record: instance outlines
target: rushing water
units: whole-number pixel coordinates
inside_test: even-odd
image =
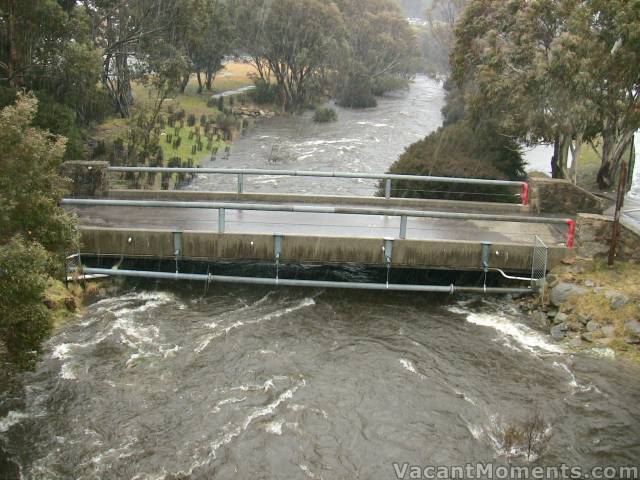
[[[18,465],[23,479],[250,479],[394,479],[393,461],[432,466],[480,461],[505,463],[523,451],[505,451],[500,432],[539,409],[545,421],[546,451],[533,464],[630,465],[640,459],[640,369],[601,351],[573,355],[538,331],[504,299],[454,299],[416,294],[379,294],[300,289],[216,286],[205,292],[200,285],[129,284],[124,293],[99,300],[49,340],[36,371],[13,378],[0,374],[0,479],[12,477]],[[315,170],[383,171],[408,144],[439,126],[442,89],[422,77],[410,91],[383,99],[378,110],[356,111],[340,110],[337,124],[315,125],[308,115],[263,122],[234,145],[230,159],[217,159],[214,165]],[[338,193],[372,192],[374,184],[317,180],[253,178],[246,189]],[[195,183],[192,188],[210,188],[214,182],[233,181],[206,177]]]
[[[393,478],[392,462],[445,465],[476,461],[507,462],[499,440],[501,430],[539,408],[548,424],[549,448],[539,461],[545,464],[634,464],[640,456],[637,428],[640,417],[640,369],[612,359],[583,355],[574,357],[522,322],[517,313],[495,301],[459,300],[451,304],[435,297],[420,295],[223,287],[206,295],[163,286],[99,300],[78,320],[51,339],[36,372],[24,376],[24,395],[3,401],[0,431],[7,450],[23,467],[23,477],[40,479],[267,478]]]

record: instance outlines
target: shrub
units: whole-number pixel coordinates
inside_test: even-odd
[[[278,97],[279,89],[277,85],[272,85],[261,79],[257,79],[254,83],[255,84],[255,88],[252,92],[253,99],[255,103],[263,105],[266,104],[272,104],[276,103]]]
[[[316,110],[313,119],[317,123],[325,123],[337,121],[337,115],[336,111],[332,108],[328,107],[323,107]]]
[[[194,126],[196,122],[196,118],[194,114],[189,114],[187,118],[187,123],[188,127],[192,127]]]
[[[472,128],[467,121],[463,121],[440,129],[408,147],[398,160],[391,166],[390,173],[399,174],[469,178],[518,180],[524,177],[524,163],[518,145],[514,142],[503,137],[491,136],[487,132]],[[507,187],[490,187],[475,185],[440,183],[426,183],[402,180],[393,182],[392,196],[400,197],[435,198],[513,202],[515,192]]]
[[[22,367],[32,366],[40,349],[41,342],[46,339],[51,329],[50,314],[42,302],[46,286],[49,255],[37,242],[28,241],[20,236],[16,236],[0,246],[0,336],[7,349],[9,360]]]

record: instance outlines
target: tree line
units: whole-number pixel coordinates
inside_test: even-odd
[[[640,127],[640,10],[637,3],[624,0],[470,0],[455,28],[455,40],[451,56],[452,78],[467,112],[476,124],[490,124],[496,135],[505,136],[527,144],[545,143],[554,145],[552,172],[554,177],[576,179],[576,161],[584,145],[600,143],[601,165],[597,174],[597,183],[602,190],[612,187],[621,163],[632,146],[634,132]]]
[[[124,118],[129,117],[134,100],[131,86],[133,81],[166,74],[173,87],[183,91],[192,76],[196,76],[201,91],[210,90],[226,55],[245,55],[256,66],[260,80],[276,86],[279,100],[286,109],[298,109],[318,95],[338,95],[345,100],[354,95],[366,96],[370,104],[372,95],[396,86],[414,73],[417,50],[416,38],[395,1],[319,0],[37,0],[29,1],[3,0],[0,9],[0,84],[9,89],[25,89],[37,92],[43,110],[43,97],[56,102],[81,125],[100,120],[113,111]]]

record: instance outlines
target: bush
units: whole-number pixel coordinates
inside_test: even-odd
[[[328,107],[323,107],[316,110],[313,119],[317,123],[325,123],[337,121],[337,115],[336,111],[332,108]]]
[[[273,85],[268,83],[261,79],[257,79],[254,83],[255,84],[255,88],[252,92],[254,102],[261,105],[268,104],[275,104],[278,98],[279,89],[277,85]]]
[[[41,342],[46,339],[51,329],[50,313],[43,304],[43,298],[46,286],[49,256],[42,246],[35,242],[28,241],[20,236],[16,236],[4,244],[0,245],[0,336],[7,349],[9,360],[22,367],[31,367],[40,349]]]
[[[338,97],[338,105],[349,108],[372,108],[377,106],[377,101],[373,93],[373,89],[371,80],[365,76],[354,74],[347,79],[345,84],[341,87],[339,96]]]
[[[493,136],[484,131],[473,128],[465,121],[439,129],[409,147],[391,167],[390,173],[401,174],[452,177],[519,180],[524,177],[524,163],[518,145],[514,142],[503,137]],[[392,195],[398,197],[435,198],[505,202],[513,202],[515,193],[512,188],[442,183],[429,183],[406,181],[393,181]]]

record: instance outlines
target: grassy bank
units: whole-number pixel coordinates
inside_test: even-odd
[[[217,76],[211,92],[204,89],[200,93],[196,76],[192,77],[184,92],[164,101],[159,119],[154,129],[159,138],[159,146],[162,151],[162,157],[148,159],[147,166],[198,167],[208,158],[215,159],[222,155],[236,136],[248,126],[253,113],[265,110],[270,114],[276,110],[273,106],[256,106],[250,93],[226,96],[222,100],[211,96],[233,91],[253,85],[255,70],[251,65],[237,62],[228,64]],[[106,160],[117,165],[139,163],[127,153],[131,131],[136,126],[133,119],[110,118],[90,132],[89,136],[98,144],[104,144],[104,149],[96,159]],[[189,181],[189,177],[173,175],[135,174],[113,179],[116,186],[125,187],[163,189],[173,189],[182,181]],[[140,82],[132,85],[135,102],[134,109],[144,109],[153,105],[154,92]]]
[[[617,262],[610,269],[604,260],[579,259],[574,262],[558,266],[548,275],[544,304],[534,304],[534,299],[525,302],[525,309],[533,311],[534,318],[556,338],[565,340],[570,347],[579,351],[594,348],[609,348],[619,355],[640,362],[640,292],[637,287],[640,283],[640,265],[629,262]]]

